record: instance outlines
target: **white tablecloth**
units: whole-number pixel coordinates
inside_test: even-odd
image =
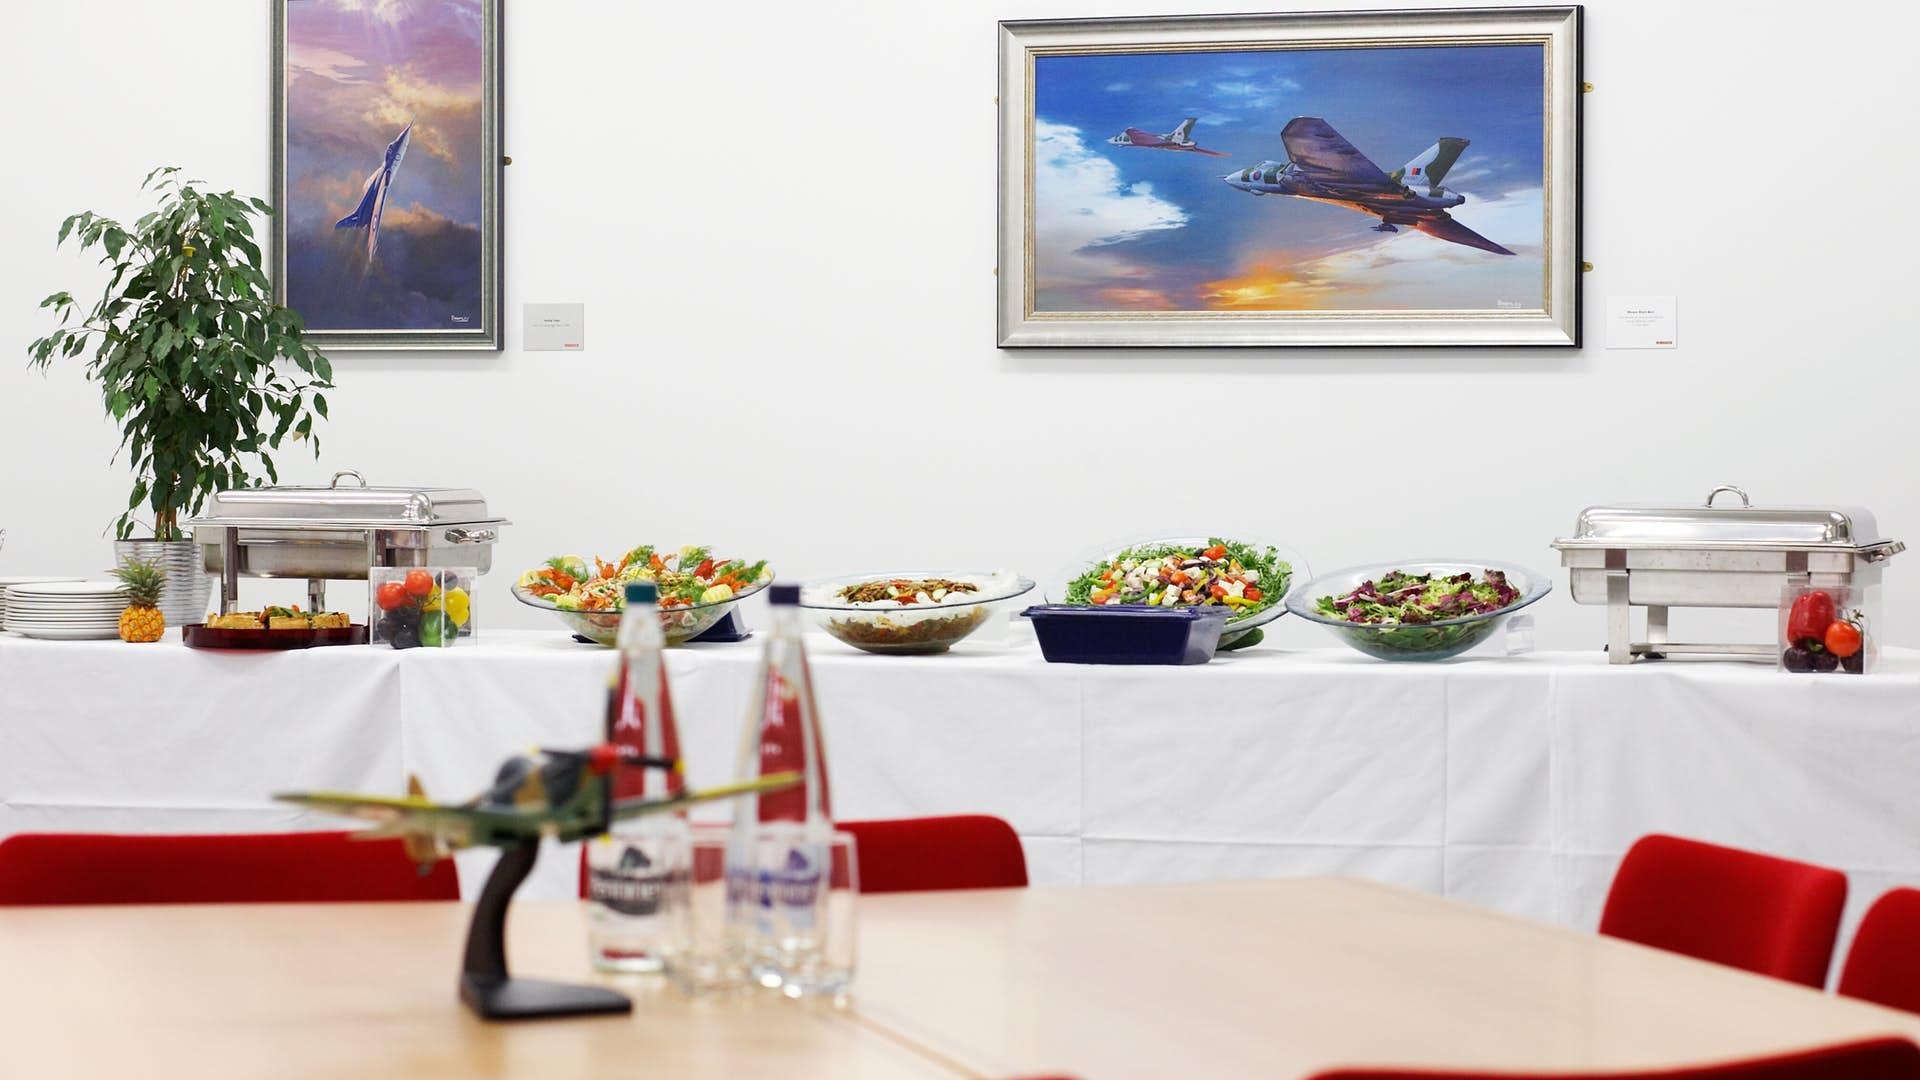
[[[1050,666],[1017,634],[1005,645],[965,646],[943,657],[871,657],[819,638],[812,649],[838,816],[850,818],[980,811],[1007,817],[1022,835],[1036,881],[1093,883],[1330,873],[1370,876],[1575,926],[1592,926],[1618,857],[1639,834],[1664,830],[1823,862],[1851,873],[1855,909],[1889,885],[1920,880],[1920,653],[1893,651],[1875,676],[1789,676],[1758,665],[1674,661],[1610,669],[1599,654],[1549,654],[1437,664],[1383,664],[1346,651],[1253,649],[1194,669]],[[596,738],[613,654],[547,632],[489,632],[470,648],[402,653],[346,647],[285,654],[212,654],[168,644],[45,643],[0,634],[0,830],[230,830],[320,827],[324,822],[265,800],[272,789],[326,787],[398,792],[415,772],[432,794],[459,799],[482,787],[503,755],[536,744],[575,746]],[[758,649],[753,643],[673,649],[668,664],[691,775],[702,784],[730,776]],[[544,860],[528,895],[567,895],[574,885],[571,853]],[[465,886],[474,888],[485,859],[462,863]]]

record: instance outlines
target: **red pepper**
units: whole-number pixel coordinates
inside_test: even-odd
[[[695,577],[702,579],[708,578],[712,573],[714,566],[714,560],[710,558],[700,563],[694,572]]]
[[[1835,620],[1836,612],[1834,600],[1830,594],[1816,589],[1801,595],[1793,603],[1790,609],[1787,627],[1787,637],[1790,643],[1798,644],[1805,641],[1822,642],[1828,628]]]

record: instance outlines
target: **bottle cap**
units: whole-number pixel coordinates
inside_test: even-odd
[[[781,606],[798,605],[800,598],[800,586],[796,583],[775,583],[768,587],[770,604]]]
[[[630,582],[625,587],[624,594],[625,602],[629,604],[650,604],[657,603],[657,588],[654,582]]]

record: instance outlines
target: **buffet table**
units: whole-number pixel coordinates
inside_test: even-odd
[[[1378,879],[1568,925],[1592,926],[1618,857],[1639,834],[1664,830],[1821,861],[1852,873],[1856,909],[1889,885],[1920,880],[1920,652],[1892,650],[1875,676],[1790,676],[1759,665],[1673,661],[1610,669],[1600,652],[1387,665],[1343,650],[1251,649],[1194,669],[1049,666],[1017,632],[1006,644],[967,644],[942,657],[873,657],[819,637],[811,642],[838,815],[847,819],[981,810],[1007,818],[1023,836],[1036,883],[1113,883],[1339,873]],[[463,799],[483,786],[503,756],[535,744],[577,746],[596,738],[613,654],[552,632],[489,631],[471,647],[403,652],[348,647],[281,654],[219,654],[165,644],[53,643],[0,635],[0,834],[29,830],[230,831],[328,827],[327,821],[266,800],[272,790],[324,787],[399,793],[413,772],[436,797]],[[730,777],[759,650],[754,642],[672,649],[668,662],[690,775],[702,785]],[[568,896],[575,887],[571,857],[544,859],[525,895]],[[470,892],[490,855],[474,852],[461,867]]]

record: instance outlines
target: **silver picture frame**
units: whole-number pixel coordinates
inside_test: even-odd
[[[1007,21],[999,23],[997,341],[1000,347],[1413,346],[1566,348],[1581,345],[1581,216],[1582,7],[1574,6]],[[1034,251],[1034,60],[1045,56],[1108,53],[1467,45],[1533,43],[1543,46],[1544,275],[1538,308],[1279,312],[1177,311],[1036,311]]]
[[[482,173],[481,272],[480,326],[442,329],[306,329],[305,337],[326,351],[500,351],[504,342],[502,195],[504,166],[509,162],[503,153],[503,123],[502,0],[482,0],[483,101],[481,147]],[[287,7],[302,0],[272,0],[270,147],[271,162],[269,199],[275,209],[272,219],[269,270],[276,302],[286,304],[286,219],[281,210],[286,204]]]

